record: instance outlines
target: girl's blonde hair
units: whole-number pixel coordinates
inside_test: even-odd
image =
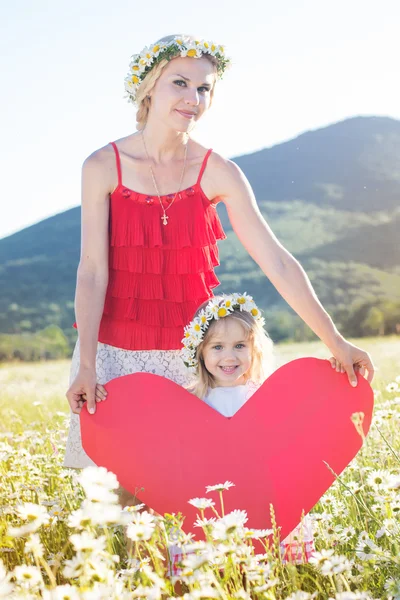
[[[273,342],[268,333],[253,317],[249,312],[236,310],[232,313],[220,319],[211,321],[202,341],[197,348],[196,356],[198,363],[195,376],[196,380],[189,388],[190,392],[202,399],[206,396],[208,389],[215,387],[215,382],[213,377],[206,368],[203,356],[203,352],[205,347],[213,336],[218,323],[227,323],[231,320],[235,320],[239,322],[247,334],[247,340],[251,343],[252,349],[252,356],[251,365],[248,371],[245,375],[245,382],[249,380],[262,384],[265,380],[275,369],[275,355]],[[195,319],[199,314],[207,305],[209,301],[205,301],[197,310],[194,316]],[[216,296],[214,300],[223,299],[223,297]]]
[[[162,60],[154,66],[140,84],[136,96],[136,103],[138,107],[136,118],[137,124],[135,129],[139,130],[143,129],[147,121],[151,105],[151,101],[150,94],[163,71],[168,64],[169,60]],[[215,84],[217,72],[217,60],[211,55],[207,54],[203,54],[203,56],[213,64],[215,68],[215,76],[214,83],[210,91],[210,108],[214,96]],[[169,35],[159,39],[156,43],[164,42],[168,42],[174,39],[177,35]],[[184,36],[194,40],[195,40],[195,36]]]

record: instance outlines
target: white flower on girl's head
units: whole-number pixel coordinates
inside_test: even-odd
[[[250,313],[260,326],[263,326],[265,322],[261,314],[252,297],[246,294],[239,294],[235,293],[230,295],[223,295],[222,299],[218,298],[212,298],[204,309],[193,319],[191,323],[184,328],[184,336],[182,340],[183,347],[181,351],[180,355],[185,365],[190,368],[197,367],[198,363],[196,356],[197,348],[203,340],[210,323],[213,319],[218,320],[231,314],[236,310],[245,311]]]
[[[244,294],[235,294],[235,299],[240,308],[240,310],[245,310],[250,311],[250,309],[254,307],[254,301],[252,297],[246,293],[242,293]]]

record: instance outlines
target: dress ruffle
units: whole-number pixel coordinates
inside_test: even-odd
[[[219,263],[217,241],[226,238],[216,208],[204,194],[199,184],[182,191],[170,205],[172,195],[162,197],[163,205],[169,218],[167,226],[163,225],[161,218],[163,212],[158,198],[140,194],[119,185],[111,196],[109,230],[109,278],[98,338],[100,342],[123,349],[132,350],[173,350],[182,348],[183,328],[193,317],[198,307],[214,294],[212,290],[220,283],[213,270]]]
[[[180,249],[165,249],[161,247],[151,248],[119,246],[110,247],[109,252],[109,263],[111,270],[128,271],[132,273],[149,274],[187,274],[198,273],[212,270],[219,265],[219,258],[217,244],[200,248],[187,247]]]
[[[104,343],[124,349],[145,350],[171,350],[182,348],[181,340],[183,336],[183,330],[182,326],[170,327],[151,326],[133,321],[120,320],[108,315],[103,315],[100,326],[99,333],[99,340]]]
[[[215,287],[220,283],[214,272],[210,271],[205,273],[177,275],[171,274],[162,275],[154,274],[141,274],[131,273],[127,271],[115,271],[111,270],[109,275],[108,296],[120,298],[139,298],[147,300],[167,300],[179,302],[191,300],[208,295],[210,290]]]
[[[163,225],[161,218],[163,214],[159,201],[149,204],[137,202],[119,195],[114,195],[111,199],[112,222],[110,242],[111,246],[118,246],[153,248],[181,249],[186,247],[201,248],[215,245],[217,241],[226,237],[221,224],[215,207],[199,193],[172,205],[166,213],[169,218],[168,225]]]
[[[104,314],[111,318],[114,315],[119,315],[119,320],[132,321],[156,327],[181,327],[181,332],[180,343],[183,336],[183,328],[187,323],[191,321],[198,307],[201,303],[209,298],[212,294],[206,294],[205,296],[196,298],[195,300],[179,303],[166,301],[162,303],[156,300],[145,300],[137,298],[120,298],[108,297],[104,307]]]

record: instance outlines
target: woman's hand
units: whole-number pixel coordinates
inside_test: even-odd
[[[97,383],[96,385],[95,392],[95,401],[98,402],[104,401],[106,399],[107,393],[106,389],[101,384]],[[86,402],[87,398],[87,394],[85,393],[82,395]]]
[[[350,384],[353,386],[357,386],[357,378],[355,370],[358,370],[363,377],[367,371],[367,379],[370,384],[374,376],[375,370],[370,355],[358,347],[343,339],[330,348],[333,355],[329,360],[333,368],[335,368],[339,372],[346,372],[348,376]]]
[[[336,369],[336,372],[341,373],[345,373],[345,370],[343,366],[335,357],[330,357],[332,358],[328,359],[333,369]]]
[[[85,402],[87,402],[88,410],[90,414],[94,414],[96,409],[96,401],[104,400],[107,393],[103,386],[97,384],[96,377],[96,370],[91,368],[81,367],[75,379],[68,390],[66,396],[70,405],[72,412],[76,414],[80,413]]]

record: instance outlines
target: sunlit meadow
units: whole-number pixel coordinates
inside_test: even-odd
[[[204,529],[207,541],[195,541],[181,531],[179,515],[161,518],[146,511],[143,506],[122,510],[117,501],[115,476],[101,469],[87,469],[81,473],[61,467],[68,426],[68,410],[66,396],[69,361],[37,364],[5,364],[0,367],[0,464],[1,490],[0,519],[0,599],[86,600],[146,598],[152,599],[182,597],[186,600],[206,598],[235,599],[289,599],[329,598],[341,600],[379,598],[400,598],[400,460],[399,456],[400,392],[400,338],[356,339],[358,344],[370,352],[378,369],[373,384],[376,404],[373,425],[362,450],[311,513],[317,550],[310,564],[282,564],[277,532],[247,530],[245,511],[236,511],[224,515],[218,490],[204,493],[204,499],[194,500],[199,512],[198,525]],[[330,357],[324,345],[316,343],[278,346],[278,364],[303,356]],[[168,577],[167,547],[173,541],[182,545],[188,553],[181,565],[180,583]],[[252,538],[262,539],[264,549],[253,550]],[[221,495],[229,494],[229,485],[222,486]],[[209,481],[210,486],[224,482]]]

